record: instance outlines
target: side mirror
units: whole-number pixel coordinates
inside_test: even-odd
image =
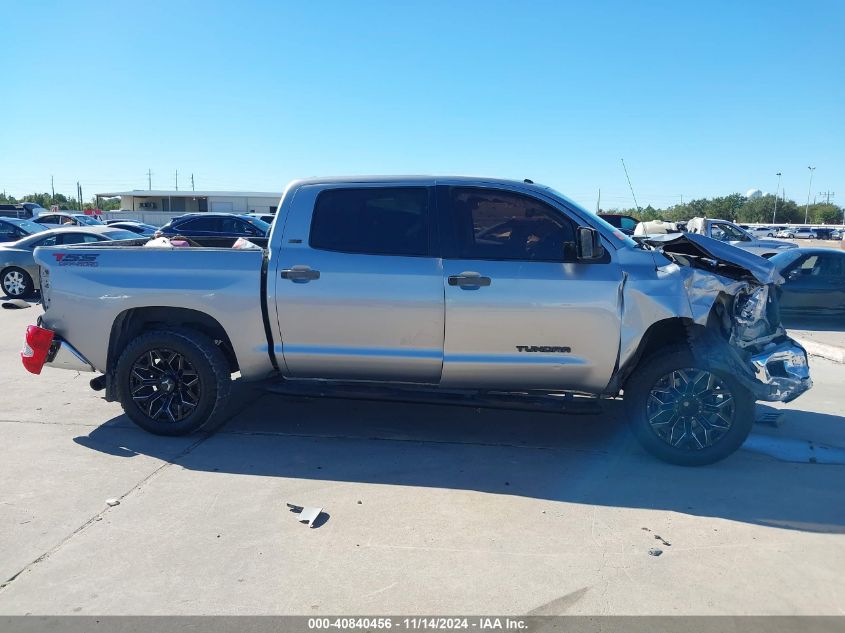
[[[595,228],[581,226],[576,229],[576,253],[578,261],[594,261],[604,258],[605,250],[601,243],[601,237],[599,233]]]
[[[794,269],[788,273],[787,278],[789,280],[794,280],[798,279],[801,275],[801,270],[799,269]]]

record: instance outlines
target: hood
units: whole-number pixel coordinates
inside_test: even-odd
[[[644,241],[673,260],[682,264],[704,269],[729,278],[739,280],[752,279],[761,284],[782,283],[783,279],[769,260],[721,241],[693,233],[648,236]]]

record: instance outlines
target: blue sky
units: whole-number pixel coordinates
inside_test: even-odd
[[[176,168],[184,189],[192,172],[198,189],[280,190],[289,179],[308,176],[377,173],[477,174],[543,181],[593,209],[599,186],[604,207],[633,205],[619,158],[625,158],[640,204],[666,205],[686,199],[757,188],[774,191],[779,170],[788,198],[806,201],[809,164],[817,166],[812,192],[835,191],[838,204],[845,203],[845,3],[840,1],[792,2],[366,2],[122,2],[26,2],[0,0],[0,23],[5,24],[0,66],[4,89],[0,104],[0,188],[17,195],[48,188],[54,174],[57,191],[74,192],[77,179],[86,193],[147,187],[146,169],[153,169],[153,188],[173,188]]]

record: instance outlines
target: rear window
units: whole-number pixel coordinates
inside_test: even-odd
[[[423,187],[332,189],[323,192],[318,196],[313,214],[309,242],[312,248],[325,250],[376,255],[423,256],[429,254],[429,190]]]

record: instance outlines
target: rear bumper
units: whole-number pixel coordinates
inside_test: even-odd
[[[21,355],[22,365],[31,373],[38,375],[45,366],[84,372],[91,372],[96,371],[91,363],[77,350],[69,343],[57,335],[53,331],[39,326],[31,325],[26,330],[24,346]]]
[[[812,380],[809,373],[807,353],[801,345],[791,339],[787,339],[771,348],[753,356],[751,362],[756,380],[755,396],[760,400],[790,402],[812,387]]]
[[[72,370],[82,372],[95,372],[95,369],[85,357],[69,343],[61,339],[55,339],[44,366],[49,367]]]

